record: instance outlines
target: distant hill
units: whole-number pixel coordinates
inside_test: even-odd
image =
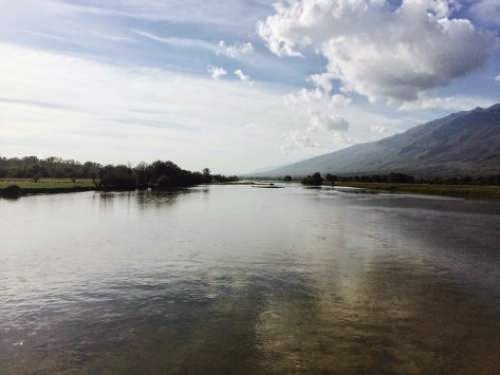
[[[479,108],[469,111],[458,112],[413,128],[405,132],[374,142],[356,145],[334,152],[259,173],[260,176],[303,176],[317,172],[343,175],[366,174],[380,174],[394,172],[399,172],[422,176],[476,175],[500,174],[500,103],[485,109]]]

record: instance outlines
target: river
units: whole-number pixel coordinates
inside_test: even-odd
[[[291,184],[282,189],[260,189],[249,186],[217,186],[199,187],[169,194],[131,192],[109,193],[94,192],[24,197],[18,200],[0,200],[0,374],[397,374],[500,374],[500,203],[407,195],[373,194],[353,189],[308,189]]]

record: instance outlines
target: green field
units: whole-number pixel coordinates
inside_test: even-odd
[[[96,187],[91,179],[77,179],[75,183],[71,179],[65,178],[55,179],[57,178],[43,178],[36,182],[32,179],[25,179],[7,178],[5,179],[0,179],[0,189],[6,188],[7,186],[16,185],[23,189],[35,190],[66,189],[70,190],[80,188],[91,188]]]
[[[448,196],[465,198],[468,199],[495,199],[500,200],[500,186],[486,186],[464,185],[451,185],[429,184],[413,184],[391,183],[351,182],[338,182],[335,186],[344,187],[352,187],[372,190],[376,190],[397,193],[404,193]]]

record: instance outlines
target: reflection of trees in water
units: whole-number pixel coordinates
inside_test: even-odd
[[[186,188],[184,189],[179,189],[164,191],[139,191],[135,193],[138,206],[142,209],[153,207],[157,208],[174,205],[181,197],[193,194],[206,193],[210,192],[208,188]]]
[[[156,207],[156,208],[174,205],[178,199],[181,194],[188,194],[185,192],[190,190],[188,189],[181,189],[183,190],[167,191],[163,192],[141,191],[137,192],[135,196],[136,198],[136,202],[141,209],[144,209],[152,207]]]
[[[97,197],[98,199],[99,208],[102,209],[109,209],[113,207],[114,200],[117,193],[111,192],[98,192],[94,193],[94,197]]]
[[[158,208],[172,206],[183,196],[191,194],[197,194],[201,193],[205,195],[209,195],[210,189],[206,187],[199,188],[189,188],[164,191],[139,190],[137,191],[111,192],[103,192],[95,193],[99,200],[100,207],[105,209],[112,208],[113,204],[116,199],[127,199],[131,205],[136,204],[138,208],[142,210],[153,207]]]

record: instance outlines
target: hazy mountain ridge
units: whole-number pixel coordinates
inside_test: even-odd
[[[394,172],[402,172],[417,175],[450,175],[454,174],[471,175],[500,174],[500,103],[485,109],[481,108],[455,113],[410,129],[405,132],[374,142],[355,145],[341,150],[263,172],[262,176],[282,176],[286,175],[301,176],[317,172],[339,174],[376,174]]]

